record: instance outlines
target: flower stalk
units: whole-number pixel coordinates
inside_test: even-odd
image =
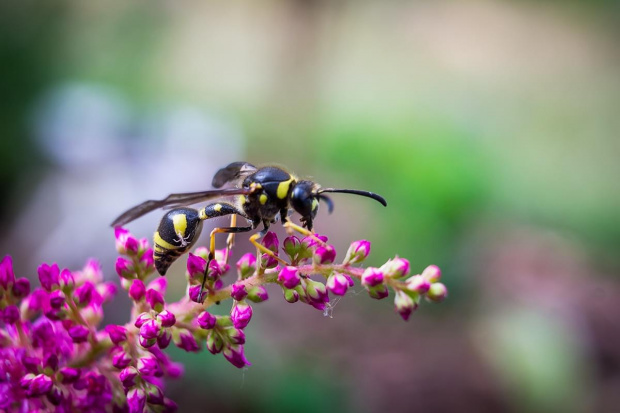
[[[357,280],[373,299],[382,299],[393,293],[395,311],[406,321],[425,298],[431,302],[441,302],[448,294],[438,267],[430,265],[418,275],[410,275],[409,261],[396,257],[379,268],[366,268],[361,266],[371,251],[367,240],[354,241],[340,262],[336,250],[326,236],[312,233],[296,225],[287,223],[290,234],[281,244],[274,233],[267,233],[259,243],[256,234],[252,238],[257,248],[256,254],[245,254],[236,264],[236,279],[224,282],[230,267],[227,262],[232,245],[214,252],[215,259],[206,267],[209,251],[203,247],[196,248],[187,260],[187,293],[176,302],[165,301],[166,277],[149,280],[155,272],[152,248],[146,239],[138,239],[122,227],[115,230],[116,247],[119,253],[115,268],[121,286],[133,304],[127,324],[102,326],[103,304],[111,300],[118,290],[114,284],[105,281],[99,264],[91,259],[81,271],[61,270],[57,264],[42,264],[38,270],[41,287],[32,290],[26,278],[15,279],[11,258],[7,256],[0,263],[0,319],[4,325],[0,339],[0,376],[5,378],[6,397],[0,398],[0,410],[12,411],[27,401],[30,408],[44,410],[92,410],[107,406],[109,410],[137,412],[176,410],[174,402],[165,397],[162,378],[178,378],[184,368],[169,358],[162,350],[173,344],[189,352],[197,352],[204,348],[214,354],[221,353],[234,367],[241,368],[252,365],[243,352],[246,338],[245,329],[255,316],[254,306],[269,299],[265,285],[274,284],[281,286],[285,302],[301,302],[323,311],[329,306],[330,295],[343,296]],[[214,316],[208,312],[209,307],[232,298],[230,315]],[[202,303],[197,302],[204,272],[207,274]]]

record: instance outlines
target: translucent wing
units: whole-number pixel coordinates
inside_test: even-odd
[[[168,209],[197,203],[209,200],[214,198],[231,195],[246,195],[252,192],[250,189],[238,188],[233,188],[229,189],[222,189],[197,192],[172,194],[162,200],[148,200],[128,210],[115,219],[111,225],[112,227],[121,226],[126,224],[152,211],[160,208],[164,208]]]
[[[212,186],[216,188],[222,188],[225,184],[239,181],[239,179],[248,175],[256,171],[258,169],[253,165],[246,162],[234,162],[219,170],[215,175],[212,182]]]

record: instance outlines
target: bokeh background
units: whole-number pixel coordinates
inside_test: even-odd
[[[306,305],[285,303],[275,288],[269,301],[256,307],[245,352],[254,366],[240,372],[219,356],[170,351],[187,365],[184,378],[168,384],[168,393],[184,411],[256,412],[397,411],[519,411],[612,412],[620,407],[620,140],[620,7],[616,1],[511,1],[507,0],[437,1],[286,0],[244,1],[45,1],[4,1],[0,6],[0,249],[13,255],[17,274],[33,276],[42,260],[78,270],[89,256],[99,258],[108,277],[115,280],[112,219],[132,205],[170,193],[208,189],[214,171],[231,161],[246,160],[256,164],[276,162],[328,186],[373,190],[388,198],[388,210],[364,198],[335,194],[335,214],[320,213],[315,230],[328,235],[342,255],[352,240],[366,238],[372,242],[371,265],[379,265],[396,254],[411,260],[414,273],[433,263],[441,267],[451,295],[443,305],[424,304],[407,324],[394,313],[391,299],[370,301],[362,290],[339,301],[330,318]],[[128,302],[122,294],[105,310],[108,322],[125,323]],[[138,236],[150,237],[160,217],[155,212],[127,226]],[[168,300],[183,295],[182,263],[171,268]],[[250,248],[240,239],[237,256]]]

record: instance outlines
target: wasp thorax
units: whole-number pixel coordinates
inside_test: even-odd
[[[299,213],[303,217],[308,217],[314,219],[318,211],[318,198],[315,191],[315,186],[316,184],[310,181],[299,181],[295,186],[291,194],[290,203],[294,210]]]

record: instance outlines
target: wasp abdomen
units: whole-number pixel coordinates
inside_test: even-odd
[[[188,251],[195,243],[199,236],[202,229],[202,221],[197,210],[190,208],[177,208],[168,212],[161,220],[158,229],[154,235],[154,258],[155,266],[160,275],[164,275],[172,263],[181,255]]]

